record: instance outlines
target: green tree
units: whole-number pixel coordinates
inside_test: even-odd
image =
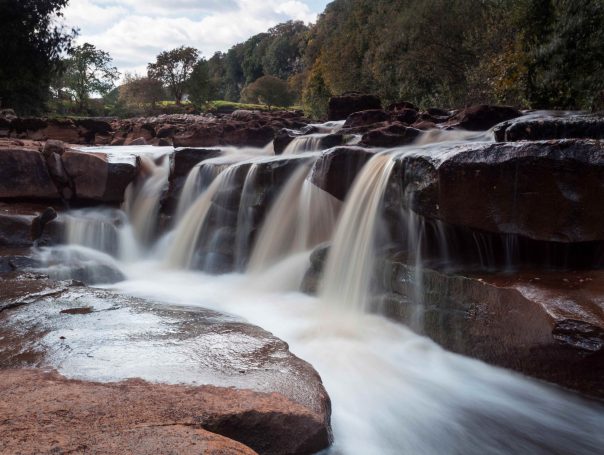
[[[321,60],[317,60],[310,72],[302,94],[302,99],[305,109],[312,118],[321,119],[326,117],[329,101],[332,94],[327,86],[323,77],[322,70]]]
[[[92,44],[86,43],[72,49],[65,63],[64,83],[67,91],[75,101],[80,112],[84,110],[91,95],[96,94],[104,95],[114,87],[114,82],[119,78],[120,74],[115,67],[111,66],[112,59],[107,52],[97,49]]]
[[[263,76],[258,79],[244,88],[242,95],[242,100],[246,102],[255,103],[259,103],[267,105],[269,109],[274,106],[288,107],[292,101],[292,95],[289,90],[287,82],[273,76]]]
[[[14,108],[19,114],[36,114],[42,112],[49,97],[49,87],[52,79],[61,68],[61,54],[69,49],[76,33],[75,30],[66,30],[59,25],[56,18],[62,16],[62,10],[67,4],[69,0],[0,0],[0,106]]]
[[[184,96],[187,82],[199,57],[199,53],[195,48],[182,46],[170,51],[164,51],[158,55],[155,63],[148,64],[148,74],[150,78],[160,80],[169,90],[178,105],[180,105]]]
[[[145,111],[150,111],[155,108],[157,102],[161,101],[164,97],[165,93],[162,82],[157,80],[133,74],[125,73],[124,82],[119,88],[119,101],[127,106],[141,108]]]
[[[189,99],[196,107],[200,108],[209,102],[214,97],[215,93],[214,81],[212,79],[210,75],[210,64],[204,59],[200,59],[194,67],[188,82],[187,91],[188,89]]]

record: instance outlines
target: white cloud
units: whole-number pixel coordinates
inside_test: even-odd
[[[152,61],[159,52],[183,45],[197,47],[205,57],[210,57],[216,51],[223,51],[257,33],[265,31],[278,23],[290,20],[315,21],[317,14],[317,1],[312,1],[314,12],[305,0],[198,0],[71,0],[65,12],[67,25],[79,27],[81,31],[78,42],[89,42],[110,53],[121,72],[136,71],[144,74],[147,63]],[[322,9],[328,0],[320,2]]]

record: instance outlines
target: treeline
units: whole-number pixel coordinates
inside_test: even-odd
[[[184,99],[197,109],[203,109],[212,100],[239,101],[277,106],[302,105],[315,119],[324,116],[329,97],[350,91],[370,92],[379,95],[385,103],[406,100],[424,107],[458,107],[472,103],[504,103],[526,108],[604,109],[604,0],[334,0],[312,26],[291,20],[205,59],[195,48],[185,46],[160,53],[149,65],[147,75],[124,74],[122,87],[114,88],[119,76],[108,54],[89,45],[72,46],[75,31],[58,28],[53,19],[69,0],[0,0],[3,14],[0,19],[0,97],[2,104],[22,112],[39,112],[51,101],[57,107],[69,103],[72,108],[90,113],[97,94],[105,95],[102,103],[106,113],[126,115],[135,111],[149,111],[168,98],[179,105]]]
[[[406,99],[420,105],[454,107],[477,102],[510,104],[528,108],[599,109],[604,107],[604,79],[601,75],[604,64],[604,0],[336,0],[329,4],[314,26],[307,27],[300,23],[282,24],[210,59],[211,73],[225,99],[237,100],[246,84],[263,75],[269,74],[288,80],[290,89],[308,111],[317,117],[323,115],[329,96],[349,91],[360,91],[378,94],[386,103]]]

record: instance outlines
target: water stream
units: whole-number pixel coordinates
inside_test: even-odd
[[[220,167],[209,167],[203,163],[194,168],[187,181],[173,230],[156,239],[158,201],[167,179],[166,163],[152,166],[148,177],[131,190],[125,210],[126,217],[116,229],[80,212],[71,213],[67,241],[111,254],[127,280],[106,287],[125,294],[164,302],[169,305],[198,306],[240,316],[289,342],[292,352],[311,363],[321,376],[332,401],[335,442],[329,454],[453,454],[458,455],[515,454],[599,454],[604,446],[604,408],[557,388],[446,351],[403,325],[367,312],[376,253],[380,246],[381,213],[385,193],[396,158],[426,145],[437,152],[441,141],[486,140],[484,135],[470,134],[462,136],[440,132],[414,146],[379,153],[364,167],[344,204],[309,182],[308,174],[316,155],[300,161],[274,199],[259,228],[249,213],[240,208],[254,206],[257,165],[266,161],[266,151],[251,159]],[[249,259],[246,272],[211,275],[199,270],[213,253],[216,232],[232,226],[234,216],[212,211],[240,176],[241,163],[247,165],[235,218],[236,230],[233,240],[236,270]],[[319,298],[297,291],[313,248],[328,240],[332,241]],[[421,223],[411,214],[402,214],[408,225],[401,235],[414,253],[416,274],[422,274]],[[131,227],[138,250],[119,242],[119,231]],[[440,229],[439,248],[447,255],[447,239]],[[342,124],[327,126],[328,132]],[[414,298],[422,298],[420,289]]]

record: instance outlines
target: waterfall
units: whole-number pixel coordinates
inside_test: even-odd
[[[235,167],[229,167],[219,175],[199,197],[186,213],[173,234],[173,240],[170,246],[166,262],[167,265],[174,268],[190,268],[193,264],[200,235],[205,222],[211,207],[213,198],[215,197],[223,184],[233,178]]]
[[[86,210],[75,210],[63,216],[64,226],[64,236],[66,244],[82,246],[100,251],[109,254],[117,255],[120,247],[119,242],[120,235],[119,232],[120,227],[128,223],[125,215],[120,211],[108,209],[102,209],[92,210],[88,209]]]
[[[375,237],[378,225],[384,192],[395,164],[394,155],[382,152],[371,159],[357,178],[342,213],[327,260],[321,288],[321,297],[331,305],[345,310],[363,311],[367,308],[367,304],[375,260]]]
[[[158,223],[158,217],[161,199],[163,193],[166,188],[170,171],[170,163],[167,155],[160,158],[163,161],[158,166],[149,156],[141,155],[140,160],[143,173],[136,182],[130,185],[127,191],[123,208],[127,215],[137,239],[141,245],[150,245],[157,231]]]
[[[307,179],[312,163],[302,166],[294,173],[276,201],[265,220],[259,235],[249,263],[248,270],[252,273],[261,273],[281,260],[295,254],[304,252],[330,239],[335,227],[341,203],[332,196],[311,183]]]
[[[309,135],[296,136],[287,146],[283,152],[283,155],[293,155],[305,152],[311,151],[315,151],[320,150],[321,146],[321,142],[328,134],[311,134]]]

